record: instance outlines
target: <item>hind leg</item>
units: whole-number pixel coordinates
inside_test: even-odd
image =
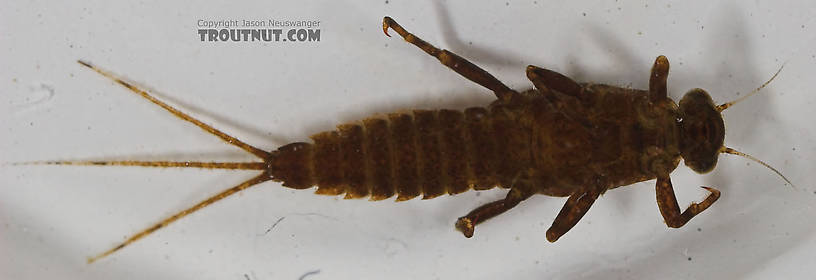
[[[463,233],[464,236],[468,238],[472,237],[476,225],[505,212],[519,204],[522,201],[532,196],[532,192],[523,191],[517,188],[512,188],[504,199],[485,204],[473,210],[466,215],[458,219],[455,225],[456,229]]]
[[[453,53],[443,49],[439,49],[407,31],[390,17],[383,18],[383,30],[386,35],[390,37],[387,32],[389,28],[394,30],[408,42],[418,47],[430,55],[436,57],[441,63],[468,79],[491,90],[500,99],[507,99],[517,93],[505,85],[486,71],[465,59]]]

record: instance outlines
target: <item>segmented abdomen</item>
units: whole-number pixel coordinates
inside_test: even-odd
[[[338,130],[320,133],[312,136],[314,143],[294,143],[280,147],[275,153],[270,168],[271,175],[286,187],[301,189],[318,186],[316,193],[332,195],[346,194],[346,198],[358,198],[370,195],[372,200],[379,200],[398,195],[397,200],[407,200],[422,194],[424,199],[431,198],[444,194],[456,194],[473,188],[479,190],[509,184],[528,160],[529,148],[524,136],[528,131],[502,107],[489,110],[478,107],[463,111],[445,110],[431,111],[418,109],[411,114],[389,114],[387,118],[372,118],[364,120],[361,124],[347,124],[339,126]]]

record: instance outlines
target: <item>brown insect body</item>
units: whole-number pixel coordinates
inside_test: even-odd
[[[701,203],[693,203],[681,213],[669,176],[681,159],[696,172],[704,173],[713,169],[720,153],[736,154],[750,158],[782,175],[763,162],[724,146],[724,125],[721,112],[742,99],[717,106],[706,92],[700,89],[690,90],[678,104],[667,97],[666,88],[669,64],[664,56],[657,57],[651,72],[648,91],[596,84],[578,83],[554,71],[528,65],[527,75],[536,88],[523,92],[514,91],[482,69],[454,53],[436,48],[405,30],[391,18],[385,17],[382,30],[393,29],[408,42],[418,47],[464,77],[494,92],[498,99],[486,107],[475,107],[462,110],[416,110],[411,113],[396,113],[338,126],[338,130],[319,133],[311,137],[314,143],[299,142],[285,145],[272,152],[260,150],[212,127],[155,98],[143,90],[85,62],[80,63],[117,82],[137,94],[177,116],[260,158],[263,162],[225,162],[110,161],[94,162],[70,161],[37,162],[41,164],[146,166],[153,167],[185,167],[260,170],[260,174],[158,222],[103,253],[88,259],[90,263],[106,256],[183,217],[242,190],[269,180],[281,182],[283,186],[296,189],[318,188],[315,193],[329,195],[345,194],[345,198],[370,197],[373,201],[396,196],[399,202],[422,195],[424,200],[446,194],[457,194],[471,189],[484,190],[499,187],[510,188],[506,198],[480,206],[457,220],[455,227],[467,237],[472,237],[475,226],[510,209],[535,194],[569,198],[545,235],[552,243],[573,227],[605,190],[656,178],[657,204],[668,227],[680,227],[714,203],[721,196],[719,191],[704,186],[710,193]]]
[[[476,107],[463,110],[415,111],[411,114],[390,114],[387,119],[370,118],[359,124],[340,125],[337,131],[324,132],[312,136],[314,143],[295,143],[283,146],[273,153],[269,173],[286,187],[302,189],[318,186],[317,193],[331,195],[346,194],[346,198],[358,198],[370,195],[372,200],[382,200],[398,194],[398,202],[421,195],[426,199],[445,194],[457,194],[471,189],[484,190],[496,187],[529,187],[534,193],[552,196],[567,196],[578,190],[597,187],[600,191],[655,178],[658,173],[669,174],[679,163],[679,112],[676,104],[669,99],[661,100],[665,105],[655,107],[648,99],[648,92],[611,86],[586,84],[582,88],[584,100],[552,91],[560,101],[554,104],[539,90],[530,90],[508,102],[498,100],[486,108]]]

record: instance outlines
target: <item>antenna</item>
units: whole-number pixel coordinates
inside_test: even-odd
[[[770,82],[774,80],[784,67],[786,62],[785,62],[771,78],[760,86],[754,90],[750,93],[733,101],[729,102],[716,106],[716,111],[721,112],[735,104],[740,102],[757,93],[762,89],[767,86]]]
[[[796,189],[795,185],[780,172],[766,163],[750,155],[734,150],[734,149],[723,146],[720,150],[721,153],[731,154],[741,156],[747,158],[756,162],[770,169],[778,175],[795,189]]]

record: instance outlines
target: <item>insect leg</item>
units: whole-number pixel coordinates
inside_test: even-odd
[[[200,121],[183,112],[182,112],[150,95],[146,91],[120,79],[108,72],[86,62],[80,60],[79,63],[116,82],[153,103],[163,108],[179,118],[194,124],[200,128],[220,138],[224,141],[240,148],[262,159],[268,159],[271,154],[241,141],[236,138],[231,136]]]
[[[388,27],[394,30],[408,42],[418,47],[430,55],[436,57],[441,63],[468,79],[493,91],[499,99],[506,99],[517,93],[505,85],[486,71],[467,60],[453,53],[446,50],[441,50],[407,31],[390,17],[383,18],[383,30],[388,37]]]
[[[512,188],[504,199],[488,203],[473,210],[466,215],[458,219],[455,225],[456,229],[463,233],[465,237],[469,238],[472,237],[474,231],[474,227],[478,224],[507,211],[517,205],[522,201],[532,196],[533,192],[523,191],[518,188]]]
[[[179,212],[131,236],[126,240],[118,245],[110,249],[95,256],[88,258],[88,263],[91,263],[99,259],[109,255],[140,239],[165,226],[179,219],[203,208],[211,204],[243,190],[263,182],[270,180],[271,178],[268,173],[263,173],[238,185],[223,191],[198,203],[193,206]]]
[[[720,191],[707,187],[702,187],[711,193],[700,203],[692,203],[686,210],[681,213],[670,179],[667,175],[666,177],[658,177],[656,186],[657,200],[658,205],[665,222],[669,227],[678,228],[686,224],[689,220],[709,207],[720,197]]]
[[[546,93],[548,89],[555,90],[561,93],[580,98],[581,94],[582,86],[568,77],[554,71],[529,65],[526,70],[526,75],[540,92]]]
[[[657,57],[652,68],[650,77],[649,86],[649,96],[651,101],[656,101],[667,98],[667,79],[669,68],[669,64],[668,59],[662,55]]]
[[[579,220],[583,217],[600,194],[596,192],[585,192],[583,193],[576,193],[571,195],[555,219],[553,223],[546,233],[546,237],[549,242],[554,242],[576,225]]]

